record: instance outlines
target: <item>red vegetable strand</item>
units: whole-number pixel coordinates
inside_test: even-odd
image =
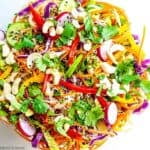
[[[32,5],[29,6],[29,7],[33,17],[33,19],[35,22],[39,30],[42,30],[42,27],[45,21],[44,20],[40,14],[34,9]]]
[[[72,129],[71,128],[67,131],[68,137],[69,135],[72,139],[81,140],[82,140],[82,138],[81,134],[74,129]]]
[[[96,94],[97,92],[97,88],[93,87],[94,88],[90,88],[85,86],[81,86],[75,85],[69,82],[61,80],[60,83],[60,85],[65,87],[71,90],[73,90],[77,92],[80,92],[86,94]]]
[[[69,58],[68,62],[70,66],[72,64],[74,60],[75,54],[78,44],[80,40],[79,36],[76,36],[76,37],[73,42],[70,49]]]

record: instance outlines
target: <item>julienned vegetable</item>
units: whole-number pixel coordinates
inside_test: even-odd
[[[84,55],[79,55],[75,60],[71,66],[69,68],[66,73],[66,77],[71,77],[72,75],[76,70],[82,60],[83,56]]]
[[[148,108],[149,104],[147,100],[144,100],[143,104],[138,108],[134,110],[134,113],[138,113],[142,111],[143,110]]]
[[[95,137],[90,141],[90,145],[92,145],[97,141],[102,140],[108,136],[106,135],[99,135]]]
[[[35,147],[36,148],[43,137],[43,134],[40,132],[38,132],[32,140],[32,147]]]
[[[69,59],[68,57],[69,60],[68,61],[70,65],[73,63],[76,51],[78,45],[80,40],[78,36],[77,36],[72,43],[69,54]]]
[[[73,0],[60,0],[54,1],[38,0],[30,3],[23,10],[15,15],[13,22],[9,24],[6,32],[6,40],[4,32],[0,30],[0,119],[8,120],[24,138],[31,141],[33,147],[37,147],[43,150],[47,149],[54,150],[78,150],[82,149],[93,150],[104,143],[109,137],[117,134],[125,124],[132,113],[140,112],[148,106],[147,100],[150,98],[150,83],[149,79],[150,65],[150,60],[144,58],[143,45],[145,30],[144,30],[141,44],[138,44],[138,38],[129,31],[131,31],[129,21],[123,10],[108,3],[94,0],[81,0],[77,1]]]
[[[74,129],[70,128],[67,132],[68,136],[72,138],[73,139],[75,139],[81,141],[83,139],[81,134]]]
[[[50,134],[48,131],[44,131],[43,129],[44,136],[49,147],[50,148],[53,150],[59,150],[59,146],[58,145],[55,141],[55,140]]]
[[[83,93],[88,94],[96,94],[97,90],[97,88],[91,88],[84,86],[78,86],[71,83],[70,82],[61,80],[60,83],[60,85],[65,87],[69,89],[74,91]]]
[[[34,20],[36,24],[38,29],[41,30],[44,23],[45,22],[41,15],[34,9],[32,5],[29,6],[32,16],[33,16],[33,20]]]

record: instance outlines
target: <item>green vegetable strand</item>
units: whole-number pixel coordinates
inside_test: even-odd
[[[76,70],[82,60],[83,56],[81,53],[75,60],[74,62],[69,68],[66,73],[66,77],[71,77],[72,75]]]

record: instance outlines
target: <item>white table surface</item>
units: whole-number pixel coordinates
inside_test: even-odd
[[[131,120],[129,126],[126,130],[126,132],[122,132],[117,136],[107,141],[99,150],[150,150],[150,107],[146,111],[139,115],[134,115]],[[147,34],[144,47],[147,53],[147,57],[149,57],[150,58],[150,9],[149,1],[147,0],[107,0],[124,8],[128,14],[130,19],[131,19],[131,22],[133,33],[137,33],[141,34],[143,25],[145,24],[147,28]],[[5,150],[7,147],[7,150],[37,150],[32,148],[31,149],[31,144],[23,139],[12,130],[8,125],[4,125],[4,124],[0,122],[0,150]],[[22,6],[27,0],[0,0],[0,29],[6,29],[8,23],[10,22],[13,15]],[[16,148],[14,147],[17,146]]]

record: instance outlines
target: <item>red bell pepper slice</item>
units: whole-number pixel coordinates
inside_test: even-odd
[[[45,21],[39,13],[34,9],[32,5],[29,6],[29,7],[33,17],[33,19],[35,22],[39,30],[41,30],[43,25]]]
[[[45,93],[47,86],[47,84],[51,78],[51,75],[49,74],[45,74],[44,81],[42,89],[42,92]]]
[[[90,88],[85,86],[81,86],[75,85],[71,83],[66,81],[60,80],[60,85],[65,87],[71,90],[73,90],[77,92],[80,92],[86,94],[96,94],[98,89],[93,87],[94,88]]]
[[[73,139],[78,140],[83,140],[82,135],[74,129],[71,129],[71,128],[67,131],[67,135]]]
[[[104,97],[100,96],[97,97],[99,102],[104,109],[106,109],[109,104],[110,103],[106,101]]]
[[[72,64],[74,60],[75,54],[78,44],[80,40],[79,36],[76,36],[76,37],[73,42],[71,46],[68,60],[68,64],[71,65]]]

